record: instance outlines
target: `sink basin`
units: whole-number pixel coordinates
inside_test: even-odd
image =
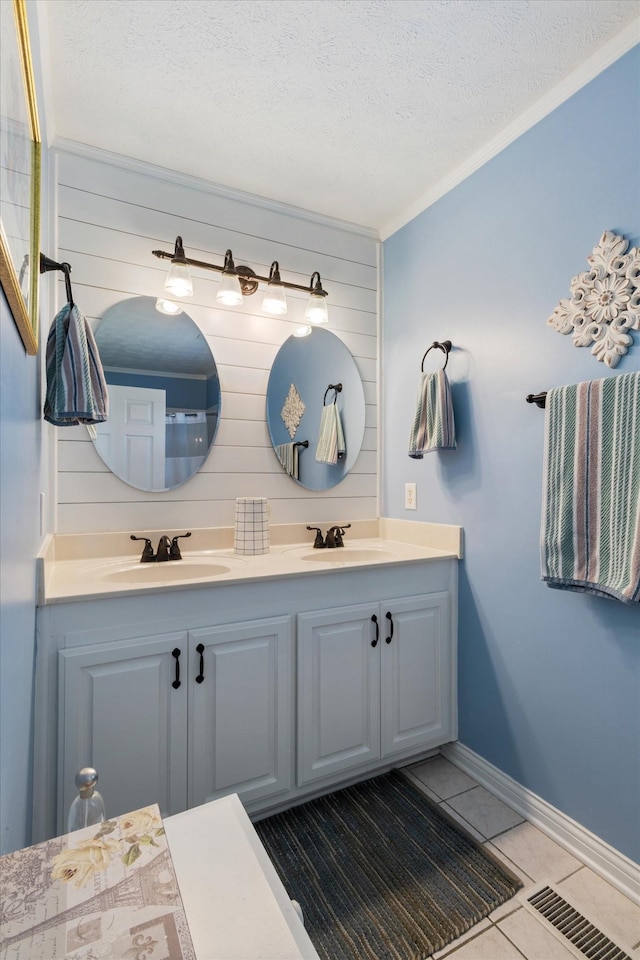
[[[215,562],[182,560],[157,563],[143,563],[137,562],[118,566],[101,575],[101,579],[108,582],[138,584],[163,582],[170,583],[189,580],[208,579],[230,572],[230,566]]]
[[[397,559],[396,555],[387,550],[374,548],[352,548],[344,547],[332,549],[318,549],[301,557],[302,560],[316,562],[337,564],[363,562],[384,562]]]

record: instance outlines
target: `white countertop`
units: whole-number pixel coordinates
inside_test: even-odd
[[[53,538],[39,559],[39,605],[145,594],[156,591],[195,589],[289,577],[324,574],[356,568],[385,566],[423,561],[457,558],[461,556],[461,528],[448,525],[381,520],[370,522],[353,536],[345,535],[345,547],[319,550],[313,548],[313,535],[296,527],[285,533],[281,530],[274,530],[276,541],[297,535],[300,539],[272,545],[268,553],[255,556],[237,555],[231,545],[220,548],[219,544],[229,542],[228,529],[195,531],[190,541],[196,549],[183,550],[183,560],[140,564],[140,544],[131,545],[128,534],[82,535],[75,538]],[[382,535],[363,537],[357,533],[373,530]]]
[[[233,794],[163,820],[193,944],[198,960],[317,960],[318,955],[302,924],[237,795]]]

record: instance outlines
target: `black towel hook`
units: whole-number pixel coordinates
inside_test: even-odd
[[[305,440],[303,441],[299,441],[294,443],[293,446],[298,448],[301,447],[307,449],[309,446],[309,440]]]
[[[424,372],[424,362],[428,353],[435,348],[442,350],[445,354],[445,362],[442,370],[446,369],[450,352],[452,348],[452,344],[450,340],[446,340],[441,342],[435,341],[432,344],[427,350],[423,356],[421,366],[421,372]]]
[[[342,391],[343,387],[342,383],[335,384],[329,384],[325,393],[323,400],[323,406],[326,405],[326,401],[327,395],[330,390],[335,390],[335,395],[333,401],[334,405],[337,400],[337,394]]]
[[[74,305],[70,276],[71,266],[68,262],[58,263],[42,253],[40,255],[40,273],[51,272],[49,271],[58,270],[64,273],[67,302],[72,306]]]

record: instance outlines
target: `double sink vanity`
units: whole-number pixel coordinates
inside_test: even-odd
[[[140,547],[125,533],[52,537],[39,560],[33,842],[63,833],[78,768],[96,766],[109,817],[157,802],[164,817],[175,814],[236,792],[254,819],[419,756],[456,737],[456,662],[457,562],[461,555],[461,528],[445,525],[383,520],[355,522],[342,548],[317,550],[303,525],[273,526],[269,553],[253,557],[233,553],[233,529],[194,530],[179,562],[140,563]]]

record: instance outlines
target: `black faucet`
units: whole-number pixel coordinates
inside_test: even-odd
[[[139,537],[132,534],[129,538],[134,541],[144,541],[145,543],[140,561],[141,563],[150,562],[154,562],[156,559],[150,539],[143,537]]]
[[[326,547],[331,548],[344,547],[343,536],[346,530],[352,525],[347,523],[344,527],[336,526],[331,527],[326,533],[325,542]]]
[[[167,535],[163,535],[160,539],[155,558],[157,562],[163,562],[171,560],[170,553],[171,541]]]
[[[316,548],[325,548],[327,545],[323,539],[322,533],[320,528],[311,526],[307,526],[306,530],[313,530],[317,531],[313,546]]]
[[[182,559],[181,552],[177,541],[182,538],[187,538],[191,536],[191,531],[183,535],[177,535],[170,539],[167,535],[163,535],[160,539],[155,555],[149,538],[130,535],[130,540],[146,542],[139,562],[162,562]]]
[[[172,538],[169,550],[169,560],[178,560],[182,559],[181,551],[178,544],[178,540],[183,538],[187,538],[191,537],[191,532],[188,532],[183,535],[177,535]]]

